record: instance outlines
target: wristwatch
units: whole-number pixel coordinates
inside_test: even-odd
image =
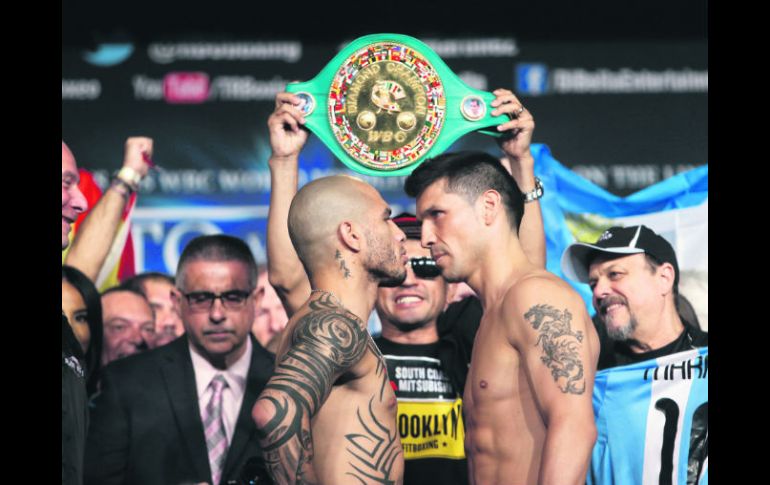
[[[539,178],[535,176],[535,188],[531,191],[523,193],[523,199],[524,203],[527,203],[535,201],[541,198],[544,194],[544,190],[541,182]]]

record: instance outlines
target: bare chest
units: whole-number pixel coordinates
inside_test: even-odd
[[[522,386],[526,386],[526,378],[520,374],[520,356],[518,352],[511,344],[504,325],[492,318],[484,317],[475,338],[472,358],[465,390],[464,401],[467,408],[513,398],[520,394]]]

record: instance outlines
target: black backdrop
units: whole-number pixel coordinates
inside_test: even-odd
[[[123,4],[85,0],[67,0],[62,3],[62,137],[72,148],[80,165],[93,170],[101,183],[119,166],[125,137],[143,133],[156,139],[156,159],[166,170],[147,178],[137,208],[260,206],[250,230],[242,233],[223,222],[218,227],[261,242],[269,185],[265,162],[269,152],[265,121],[273,106],[273,96],[288,80],[312,78],[346,42],[365,34],[390,31],[412,35],[426,41],[467,83],[482,89],[513,88],[536,118],[535,142],[547,144],[558,161],[617,195],[627,195],[678,172],[708,163],[708,55],[706,2],[581,2],[552,2],[491,4],[475,2],[321,3],[196,2],[154,2],[139,0]],[[144,269],[172,269],[174,257],[160,258],[171,232],[179,225],[178,212],[145,212],[136,219],[135,229],[144,235]],[[163,81],[180,73],[205,77],[209,95],[203,102],[182,104],[166,102]],[[314,136],[302,156],[303,177],[311,178],[344,168]],[[391,204],[408,206],[398,179],[382,179],[377,186]],[[497,150],[491,138],[473,133],[457,142],[455,147]],[[104,63],[105,47],[119,46]]]

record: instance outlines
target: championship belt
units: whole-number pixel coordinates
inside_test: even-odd
[[[346,166],[362,174],[381,176],[397,176],[410,174],[424,159],[440,154],[460,137],[474,130],[494,136],[502,136],[493,127],[509,120],[506,115],[492,116],[490,102],[496,98],[492,93],[472,88],[455,75],[432,49],[413,37],[397,34],[373,34],[355,40],[340,52],[311,81],[288,84],[287,91],[301,97],[307,128],[317,135]]]

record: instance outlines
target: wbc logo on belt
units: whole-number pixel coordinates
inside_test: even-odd
[[[503,135],[495,127],[510,120],[505,114],[492,115],[488,108],[495,98],[495,94],[470,87],[452,71],[430,47],[417,39],[402,34],[372,34],[357,39],[343,49],[310,81],[289,83],[286,90],[300,98],[300,106],[306,118],[305,127],[315,133],[343,164],[360,173],[377,176],[401,176],[409,173],[424,160],[441,153],[460,137],[473,132],[499,137]]]
[[[380,170],[395,170],[413,163],[430,149],[440,133],[446,113],[446,102],[442,83],[433,66],[420,54],[407,46],[394,42],[380,42],[368,45],[350,55],[337,71],[332,81],[328,106],[328,114],[334,136],[348,154],[363,165]]]

